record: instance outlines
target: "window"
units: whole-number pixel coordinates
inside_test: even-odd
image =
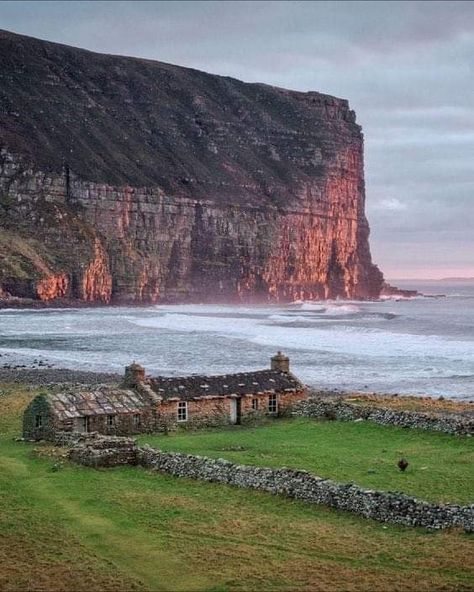
[[[107,427],[109,428],[113,428],[115,425],[115,416],[113,415],[108,415],[107,418]]]
[[[82,418],[82,431],[85,432],[89,432],[90,430],[90,418],[87,416]]]
[[[35,427],[38,428],[42,428],[43,424],[43,419],[42,415],[36,415],[35,418]]]
[[[188,417],[187,402],[185,401],[181,401],[178,403],[177,414],[177,420],[178,422],[182,422],[187,421]]]
[[[252,409],[253,411],[257,411],[258,409],[258,398],[253,398],[252,401]]]
[[[269,413],[277,413],[278,411],[278,406],[277,395],[275,394],[270,394],[269,396],[268,409]]]
[[[135,414],[133,417],[133,423],[135,427],[139,427],[141,423],[141,419],[140,414]]]

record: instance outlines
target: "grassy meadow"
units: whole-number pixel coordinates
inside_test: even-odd
[[[167,451],[176,451],[216,458],[223,458],[237,463],[273,467],[287,467],[307,470],[317,475],[343,482],[354,482],[368,488],[389,491],[399,491],[427,500],[441,502],[470,503],[474,501],[474,442],[472,438],[460,437],[425,431],[382,426],[368,422],[317,421],[309,419],[288,419],[268,422],[265,426],[250,428],[233,426],[225,430],[213,430],[177,433],[168,435],[143,435],[138,440]],[[408,469],[403,473],[397,468],[397,462],[403,457],[409,461]]]
[[[468,591],[474,588],[473,562],[474,538],[457,530],[436,533],[376,523],[353,515],[261,493],[155,474],[134,467],[94,470],[62,462],[59,469],[48,445],[14,442],[13,437],[19,435],[21,412],[35,392],[18,386],[0,385],[0,590],[7,592],[28,591],[192,591],[378,591]],[[234,438],[258,437],[252,429],[214,434],[226,440],[218,446],[233,446]],[[182,437],[196,443],[200,436],[195,433],[164,438],[171,448],[184,447]],[[278,429],[289,430],[289,426],[284,422],[262,431],[262,440],[267,442]]]

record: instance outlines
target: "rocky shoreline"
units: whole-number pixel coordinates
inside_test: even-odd
[[[131,306],[139,308],[150,305],[151,303],[124,302],[120,303],[106,303],[99,301],[86,301],[78,299],[55,299],[46,301],[44,300],[25,298],[0,298],[0,310],[10,309],[27,310],[58,309],[97,308],[125,306]]]
[[[24,310],[63,309],[104,308],[122,307],[123,306],[141,308],[149,306],[164,305],[196,304],[195,300],[188,300],[184,299],[176,301],[165,299],[159,302],[139,302],[133,301],[111,302],[107,303],[98,301],[86,301],[78,299],[55,299],[46,301],[37,299],[23,298],[0,298],[0,311],[9,309]],[[360,300],[363,302],[383,302],[388,299],[399,300],[397,299],[408,300],[422,297],[431,298],[441,298],[446,296],[442,294],[432,295],[425,295],[415,291],[401,290],[390,294],[381,294],[379,298],[368,298]],[[204,303],[217,305],[228,304],[238,304],[241,302],[236,298],[232,303],[227,300],[214,300],[207,298]],[[256,299],[253,304],[262,304],[269,303],[265,300],[260,302]],[[324,299],[313,301],[324,303]],[[287,305],[293,302],[288,300]]]
[[[57,368],[35,368],[4,365],[0,370],[0,383],[19,383],[37,386],[43,386],[65,384],[74,384],[78,385],[87,384],[116,384],[120,382],[122,378],[121,374],[107,373],[100,373],[87,371]]]

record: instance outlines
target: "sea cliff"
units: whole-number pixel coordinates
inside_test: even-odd
[[[0,31],[0,298],[18,297],[44,302],[73,298],[84,302],[278,301],[331,298],[377,298],[384,278],[371,259],[365,205],[362,132],[347,101],[315,92],[304,93],[240,81],[159,62],[99,54]]]

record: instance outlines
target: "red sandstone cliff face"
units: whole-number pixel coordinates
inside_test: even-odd
[[[286,301],[305,298],[371,298],[379,296],[383,278],[371,260],[368,240],[369,230],[364,211],[363,138],[347,101],[315,93],[300,93],[237,81],[164,64],[95,54],[0,32],[0,74],[4,83],[0,95],[0,292],[37,299],[76,298],[89,302],[230,301]]]
[[[60,273],[58,274],[51,274],[41,278],[36,283],[36,296],[42,301],[49,301],[54,299],[67,297],[69,295],[70,281],[68,275],[64,273]]]
[[[110,273],[108,256],[99,239],[97,237],[94,242],[94,256],[87,266],[82,276],[82,280],[80,284],[80,296],[83,300],[91,302],[100,301],[106,303],[110,303],[112,292],[112,277]]]

